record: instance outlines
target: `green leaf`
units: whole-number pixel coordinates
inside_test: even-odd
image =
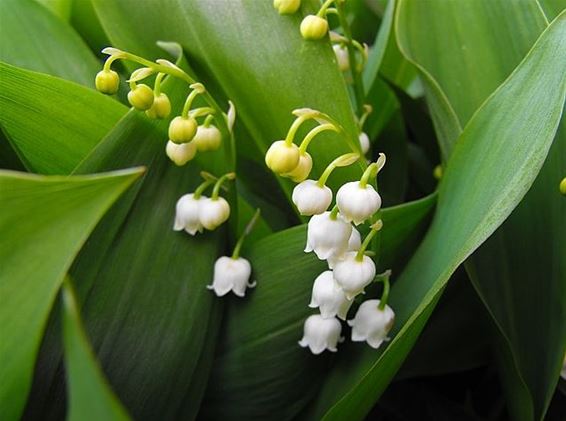
[[[1,0],[0,5],[0,16],[9,16],[9,19],[3,19],[0,28],[0,60],[13,65],[67,79],[90,87],[94,87],[94,76],[99,69],[99,63],[86,45],[70,26],[34,0]]]
[[[562,0],[538,0],[548,19],[551,20],[558,16],[566,7],[566,3]]]
[[[63,312],[63,322],[66,368],[67,372],[69,395],[69,412],[66,420],[75,421],[90,421],[107,420],[111,421],[130,420],[128,415],[109,387],[91,349],[81,321],[77,301],[70,280],[67,279],[62,288]]]
[[[87,155],[126,112],[127,108],[116,101],[95,91],[67,81],[50,76],[21,69],[0,62],[0,123],[6,132],[13,147],[28,169],[35,172],[50,174],[69,174]]]
[[[484,0],[458,2],[440,1],[399,0],[396,24],[398,44],[403,54],[417,66],[423,78],[427,98],[438,136],[444,159],[448,157],[455,141],[474,112],[513,70],[529,50],[547,24],[536,2],[528,0],[516,0],[511,7],[507,3]],[[447,51],[458,52],[451,55]],[[467,94],[462,94],[463,88]]]
[[[326,268],[326,264],[314,256],[303,252],[306,239],[306,225],[301,225],[269,236],[252,245],[245,257],[250,259],[257,287],[249,292],[245,300],[226,298],[228,302],[222,336],[201,416],[216,419],[265,419],[266,414],[277,414],[277,418],[289,419],[298,414],[316,393],[329,362],[325,355],[316,357],[296,344],[301,336],[304,319],[314,311],[308,307],[313,280]],[[382,258],[384,265],[402,261],[405,253],[409,253],[416,246],[414,237],[426,227],[428,217],[436,198],[432,196],[421,200],[383,210],[384,228],[382,232],[382,247],[389,252]]]
[[[71,12],[71,8],[73,4],[73,0],[34,0],[41,4],[49,10],[55,15],[63,21],[68,22],[70,18]]]
[[[456,143],[439,188],[437,211],[432,225],[423,242],[399,278],[395,281],[390,298],[391,306],[396,312],[396,324],[391,334],[393,339],[386,348],[377,352],[366,346],[354,345],[339,355],[341,361],[331,373],[315,406],[316,418],[322,416],[326,419],[363,419],[402,363],[432,311],[448,279],[456,269],[503,221],[526,193],[540,169],[547,154],[558,126],[566,93],[566,81],[563,70],[565,63],[564,55],[559,54],[566,46],[566,19],[563,15],[545,31],[525,59],[510,77],[482,106],[470,121]]]
[[[3,362],[0,368],[0,374],[3,380],[0,389],[0,414],[2,419],[11,420],[19,418],[29,389],[37,350],[49,312],[64,276],[79,250],[96,224],[111,205],[142,172],[140,168],[100,175],[74,177],[38,176],[0,170],[0,201],[3,205],[0,215],[0,237],[4,240],[0,247],[0,296],[11,298],[0,307],[0,324],[4,337],[0,344],[0,357]]]
[[[92,3],[92,0],[73,0],[73,3],[71,13],[71,23],[73,27],[89,45],[93,51],[98,52],[110,44],[97,16]]]
[[[212,363],[215,340],[209,340],[210,334],[216,339],[221,303],[205,286],[212,281],[214,261],[227,252],[225,227],[193,237],[183,232],[176,232],[172,229],[176,202],[182,195],[193,191],[200,182],[199,171],[217,167],[227,171],[232,170],[222,149],[213,153],[201,153],[185,167],[176,167],[165,154],[168,121],[150,121],[140,112],[131,110],[100,143],[74,172],[79,173],[105,170],[133,165],[144,165],[148,167],[147,173],[137,190],[124,197],[101,222],[74,263],[70,272],[76,286],[86,331],[106,376],[122,402],[135,419],[188,418],[193,416],[200,403],[199,389],[204,387],[194,373],[206,373]],[[36,392],[30,399],[31,412],[45,414],[57,418],[61,411],[61,396],[64,392],[63,380],[56,368],[61,355],[48,343],[37,365],[43,376],[36,378]],[[174,110],[178,110],[188,91],[188,85],[168,78],[162,86],[169,96]],[[232,202],[233,218],[237,218],[236,208]],[[230,184],[230,194],[234,194],[234,184]],[[189,389],[195,393],[187,397]]]
[[[104,0],[94,0],[94,6],[104,28],[115,46],[155,58],[163,54],[155,47],[156,40],[165,39],[179,41],[199,75],[215,75],[210,84],[219,87],[225,95],[235,103],[240,121],[245,125],[258,148],[256,159],[263,166],[264,153],[272,142],[284,137],[293,119],[291,111],[297,108],[310,107],[326,112],[340,122],[349,134],[345,138],[333,133],[324,133],[308,149],[314,159],[314,175],[320,175],[325,166],[338,155],[358,147],[358,136],[345,83],[335,63],[335,57],[329,42],[307,42],[300,37],[299,28],[302,16],[315,10],[318,4],[316,0],[303,1],[302,12],[289,16],[280,16],[269,1],[253,2],[238,0],[227,2],[168,2],[166,8],[160,2],[146,2],[142,5],[136,0],[121,0],[111,4]],[[330,179],[330,187],[335,188],[361,174],[360,165],[337,170]],[[289,197],[293,185],[290,181],[277,177]],[[155,25],[155,16],[160,16],[159,25]],[[233,77],[236,68],[239,77]]]
[[[566,254],[565,202],[558,192],[558,182],[563,176],[563,164],[566,148],[566,130],[563,123],[540,174],[528,194],[503,225],[468,261],[466,266],[477,290],[493,317],[498,331],[494,332],[501,379],[507,394],[510,411],[515,419],[539,419],[543,417],[554,391],[566,344],[566,325],[562,316],[566,310],[566,296],[563,284],[564,265],[562,255]],[[483,1],[454,3],[437,2],[424,9],[421,2],[407,2],[401,20],[405,25],[407,50],[428,69],[445,91],[460,121],[464,124],[471,114],[516,65],[547,25],[545,18],[535,1],[515,1],[512,6]],[[450,25],[457,36],[439,38],[430,27],[431,21]],[[470,86],[469,94],[460,95],[462,85]],[[470,18],[483,24],[469,26]],[[444,52],[439,60],[437,50],[441,48]],[[540,250],[554,250],[548,254]],[[502,24],[507,30],[501,31]]]

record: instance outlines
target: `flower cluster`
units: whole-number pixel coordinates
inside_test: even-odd
[[[385,164],[385,154],[380,154],[378,160],[367,167],[360,180],[346,183],[339,188],[336,194],[335,206],[329,211],[333,198],[333,192],[325,183],[336,168],[351,165],[360,159],[360,155],[356,153],[344,154],[333,160],[317,180],[308,178],[312,167],[312,157],[306,153],[306,148],[314,136],[324,130],[331,130],[345,135],[344,129],[330,116],[312,109],[300,109],[292,112],[296,117],[285,139],[273,143],[266,154],[266,164],[274,172],[298,182],[292,193],[292,200],[301,215],[310,216],[307,228],[307,238],[305,252],[314,252],[318,258],[327,262],[329,268],[314,280],[310,308],[319,308],[320,314],[310,316],[304,323],[304,336],[299,344],[310,349],[316,355],[325,350],[336,351],[337,344],[340,340],[341,325],[338,319],[345,320],[355,297],[364,293],[364,289],[376,278],[376,265],[365,252],[372,239],[382,227],[381,219],[372,224],[370,232],[362,243],[360,234],[356,227],[374,217],[381,207],[381,197],[369,181],[375,177]],[[360,306],[354,318],[348,322],[352,328],[352,341],[367,341],[370,346],[377,348],[385,340],[394,320],[393,311],[386,305],[389,285],[389,272],[378,277],[385,285],[382,300],[368,300]],[[298,147],[293,141],[298,128],[307,120],[314,120],[319,124],[309,132]],[[308,161],[308,165],[301,165],[301,159]]]
[[[101,51],[109,56],[102,70],[96,75],[95,86],[101,92],[107,94],[115,94],[119,88],[119,75],[110,68],[113,62],[120,59],[133,61],[146,66],[137,69],[133,72],[128,80],[130,90],[127,96],[129,103],[136,109],[144,112],[151,119],[166,119],[170,116],[172,108],[168,95],[161,91],[161,84],[166,75],[177,77],[189,84],[190,90],[180,115],[175,116],[169,123],[168,134],[169,139],[165,149],[167,156],[178,166],[184,165],[195,157],[198,152],[213,151],[218,149],[222,143],[223,135],[221,128],[230,133],[233,122],[234,114],[232,103],[228,116],[224,114],[213,99],[207,92],[203,84],[195,81],[179,67],[169,61],[162,59],[152,62],[127,52],[109,47]],[[193,103],[198,95],[202,95],[209,106],[193,108]],[[147,85],[139,82],[155,74],[155,80],[153,89]]]
[[[203,229],[214,230],[228,219],[230,214],[230,207],[227,200],[219,196],[222,185],[225,180],[232,180],[236,177],[234,173],[227,173],[217,179],[213,176],[203,171],[201,174],[205,180],[193,193],[185,194],[177,201],[175,219],[173,229],[177,231],[185,230],[189,235],[194,235],[198,232],[202,233]],[[214,183],[213,191],[210,198],[203,195],[204,191]]]

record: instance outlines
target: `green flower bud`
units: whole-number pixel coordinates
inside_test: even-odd
[[[327,34],[328,30],[328,24],[327,20],[321,17],[314,15],[307,15],[302,21],[300,26],[300,30],[302,37],[306,40],[318,40],[323,38]]]
[[[293,181],[298,183],[306,180],[312,169],[313,161],[311,156],[308,152],[304,152],[306,153],[300,155],[298,164],[295,169],[288,173],[284,174],[285,177],[289,177]]]
[[[156,119],[164,119],[168,117],[171,111],[171,105],[170,101],[168,97],[165,93],[162,93],[155,97],[152,107],[146,111],[146,115],[151,118]]]
[[[95,85],[97,90],[102,93],[110,95],[114,94],[118,91],[119,85],[119,75],[115,71],[109,70],[103,70],[98,72],[95,79]]]
[[[286,15],[295,13],[299,9],[301,2],[300,0],[274,0],[273,3],[274,8],[277,9],[278,13],[282,15]]]
[[[144,84],[140,84],[128,93],[128,100],[133,107],[141,111],[147,110],[153,105],[154,99],[154,95],[152,89],[148,86]]]
[[[559,185],[559,189],[561,193],[561,194],[566,196],[566,177],[562,179]]]
[[[198,151],[202,152],[206,151],[210,151],[218,149],[221,143],[222,139],[221,133],[218,128],[213,125],[208,126],[210,127],[199,126],[193,140],[196,144]]]
[[[168,132],[170,141],[178,144],[183,143],[187,143],[191,141],[194,137],[196,133],[198,124],[194,118],[190,117],[184,118],[180,116],[176,116],[170,123]]]
[[[293,171],[299,163],[300,156],[299,147],[294,144],[287,144],[284,140],[280,140],[273,143],[268,150],[265,157],[266,165],[274,172],[278,174],[284,174]]]

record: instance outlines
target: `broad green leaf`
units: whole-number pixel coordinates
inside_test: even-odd
[[[70,280],[67,279],[62,288],[64,345],[69,397],[69,412],[66,420],[75,421],[93,421],[106,420],[110,421],[129,420],[128,415],[109,387],[93,353],[83,327],[76,298]]]
[[[544,415],[555,388],[558,370],[566,347],[566,323],[561,315],[566,311],[566,301],[555,297],[566,297],[563,285],[564,269],[562,256],[566,253],[565,234],[565,205],[557,190],[557,182],[563,177],[564,157],[566,153],[566,133],[563,127],[558,133],[544,166],[529,193],[500,229],[466,263],[475,286],[494,319],[498,330],[496,342],[502,381],[505,388],[511,412],[515,419],[539,419]],[[483,1],[454,3],[436,2],[431,8],[423,8],[421,2],[406,1],[405,13],[408,51],[428,69],[445,91],[461,122],[465,123],[471,113],[480,106],[487,94],[497,87],[530,47],[534,39],[548,24],[535,1],[515,1],[512,6]],[[430,27],[430,20],[449,22],[457,36],[448,38],[435,36]],[[471,86],[470,94],[460,95],[461,85]],[[436,52],[440,47],[444,53],[439,61]],[[470,16],[481,24],[470,25]],[[553,252],[541,254],[541,250],[553,250]],[[507,30],[501,32],[502,21]],[[546,204],[541,212],[541,203]]]
[[[340,362],[331,373],[315,406],[315,412],[326,419],[363,419],[402,363],[436,304],[447,281],[461,263],[493,233],[526,193],[544,162],[558,126],[566,93],[565,56],[558,53],[566,47],[566,19],[563,15],[545,31],[524,60],[513,73],[481,107],[470,121],[456,143],[439,188],[437,211],[431,227],[421,245],[399,278],[395,281],[390,298],[391,305],[396,312],[396,324],[391,334],[393,339],[386,348],[376,351],[366,346],[354,344],[338,355]]]
[[[0,16],[8,17],[3,19],[0,28],[0,61],[31,70],[46,73],[79,83],[90,87],[94,87],[94,76],[99,69],[99,63],[84,42],[68,23],[63,21],[34,0],[1,0],[0,5]]]
[[[545,14],[549,20],[551,20],[558,16],[566,7],[566,2],[563,0],[538,0]]]
[[[70,18],[71,12],[71,8],[73,3],[77,3],[77,1],[71,0],[34,0],[41,4],[49,10],[55,15],[63,21],[68,22]],[[78,3],[85,1],[82,0]]]
[[[91,48],[93,51],[98,52],[110,44],[97,16],[92,4],[92,0],[73,0],[71,15],[71,23],[73,27],[82,37]]]
[[[469,1],[399,0],[398,11],[396,19],[397,40],[402,53],[417,66],[421,72],[443,155],[446,160],[461,131],[474,112],[511,72],[529,50],[547,23],[536,2],[531,0],[516,0],[510,5],[506,2],[486,0]],[[447,51],[458,52],[451,55]]]
[[[232,169],[226,161],[224,151],[200,154],[185,167],[176,167],[165,154],[168,121],[152,122],[142,113],[131,110],[100,143],[74,172],[79,173],[110,169],[133,165],[147,165],[148,171],[138,190],[123,198],[101,222],[74,263],[70,272],[76,286],[86,331],[105,374],[117,396],[135,419],[153,419],[190,418],[199,404],[198,386],[190,398],[186,394],[202,381],[192,374],[205,372],[212,362],[214,341],[207,337],[217,335],[217,320],[222,304],[206,287],[212,280],[213,266],[217,257],[227,252],[225,227],[193,237],[183,232],[176,232],[172,229],[176,202],[182,195],[193,191],[200,182],[199,171],[203,169],[218,173],[217,167],[227,171]],[[30,406],[36,406],[34,411],[56,418],[61,410],[61,396],[64,392],[63,380],[56,368],[60,356],[55,349],[44,348],[37,367],[45,374],[36,380],[36,393],[30,399]],[[170,95],[174,110],[178,110],[188,90],[187,85],[168,79],[162,88]],[[230,184],[230,194],[234,194],[234,184]],[[233,219],[237,218],[235,206]]]
[[[269,236],[252,245],[246,257],[250,259],[257,285],[244,300],[225,298],[228,303],[218,353],[201,415],[205,418],[222,419],[265,419],[277,413],[277,419],[289,419],[298,414],[316,393],[330,361],[325,355],[316,357],[298,346],[297,342],[301,337],[304,319],[314,311],[308,307],[313,281],[327,266],[314,256],[303,252],[306,239],[306,225],[301,225]],[[381,257],[381,264],[393,265],[403,260],[405,254],[416,246],[415,242],[427,223],[427,217],[435,202],[435,196],[392,208],[384,209],[382,216],[385,225],[382,234],[382,248],[388,252]]]
[[[0,202],[2,210],[0,214],[0,262],[0,297],[11,297],[4,300],[0,310],[0,324],[3,334],[0,343],[0,357],[3,362],[0,368],[2,383],[0,387],[0,413],[3,420],[19,419],[29,389],[36,356],[45,323],[59,287],[75,256],[99,220],[112,204],[141,173],[140,168],[99,175],[70,177],[40,176],[0,170]]]
[[[211,84],[219,88],[235,103],[240,121],[245,125],[258,148],[257,161],[263,166],[263,155],[272,142],[284,137],[292,121],[291,111],[296,108],[311,107],[327,113],[340,122],[349,134],[346,138],[333,134],[324,134],[308,148],[315,161],[314,175],[319,174],[324,167],[339,154],[358,148],[358,137],[344,80],[337,68],[329,41],[307,42],[300,37],[299,28],[302,16],[316,9],[318,2],[314,0],[303,1],[301,12],[290,16],[280,16],[270,2],[234,0],[229,2],[191,1],[140,2],[133,0],[121,0],[110,3],[104,0],[94,0],[94,6],[104,28],[114,46],[156,58],[162,53],[154,47],[157,40],[167,39],[179,42],[188,54],[190,63],[195,65],[196,73],[202,75],[214,75]],[[360,175],[359,165],[337,171],[330,179],[330,186],[334,188]],[[293,183],[278,177],[286,192],[290,193]],[[155,25],[155,16],[160,16],[159,25]]]
[[[0,124],[8,134],[11,144],[29,170],[47,174],[69,174],[86,156],[127,111],[125,106],[95,91],[55,77],[26,70],[0,63]]]

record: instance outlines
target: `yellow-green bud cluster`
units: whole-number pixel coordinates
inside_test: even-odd
[[[150,118],[157,119],[166,119],[170,115],[171,109],[171,105],[170,101],[168,97],[165,93],[161,93],[155,96],[152,106],[146,111],[146,115]]]

